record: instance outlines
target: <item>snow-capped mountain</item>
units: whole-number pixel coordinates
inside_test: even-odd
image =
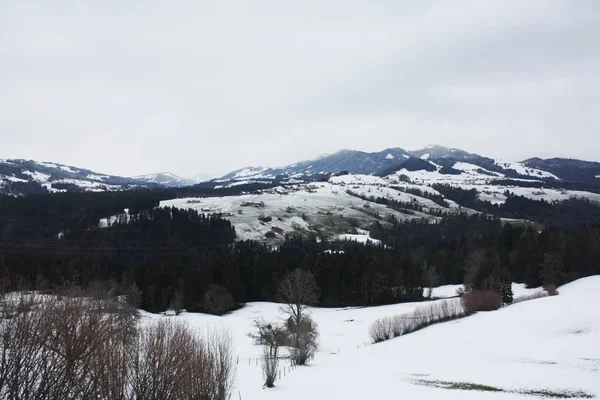
[[[131,178],[103,174],[80,168],[55,163],[18,159],[1,159],[0,164],[0,193],[16,195],[38,193],[74,191],[114,191],[145,187],[158,187],[158,185]]]
[[[179,176],[169,172],[160,172],[162,173],[157,173],[138,176],[134,177],[135,180],[148,183],[152,183],[167,187],[177,187],[188,186],[193,185],[199,182],[198,180],[185,178]]]
[[[403,162],[411,157],[406,150],[399,148],[391,148],[379,152],[371,153],[353,150],[342,150],[334,154],[277,168],[249,167],[234,171],[218,179],[217,181],[242,180],[271,180],[279,178],[304,179],[314,180],[332,173],[345,172],[359,174],[376,174],[380,171]]]
[[[467,163],[474,166],[490,176],[512,179],[563,180],[585,184],[600,185],[600,163],[563,159],[553,159],[545,160],[534,158],[520,162],[502,161],[457,149],[434,145],[412,151],[397,148],[392,148],[372,153],[350,150],[343,150],[334,154],[278,168],[262,167],[249,167],[236,170],[214,181],[223,184],[276,181],[281,182],[313,181],[325,178],[333,174],[346,173],[368,175],[387,176],[402,170],[415,171],[423,170],[431,172],[435,171],[442,175],[459,175],[462,171],[454,166],[458,163]]]
[[[558,176],[564,180],[593,184],[600,184],[600,163],[573,159],[561,158],[552,158],[548,159],[534,158],[530,158],[522,162],[525,166],[547,171]]]

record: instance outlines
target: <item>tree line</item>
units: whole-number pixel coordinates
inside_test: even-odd
[[[600,273],[600,225],[576,220],[562,226],[556,224],[544,229],[542,225],[506,223],[496,216],[483,214],[440,215],[437,224],[422,220],[402,221],[394,220],[375,223],[370,227],[371,237],[382,240],[380,246],[370,246],[349,242],[340,243],[310,236],[291,236],[276,248],[254,241],[236,241],[235,229],[230,222],[216,215],[209,216],[190,210],[157,207],[159,199],[154,192],[141,194],[113,193],[28,196],[18,199],[0,197],[0,272],[14,281],[23,276],[31,282],[42,281],[50,285],[67,281],[82,285],[104,285],[117,294],[134,294],[143,309],[157,313],[168,309],[225,313],[249,301],[277,301],[277,284],[288,272],[299,269],[311,272],[320,290],[318,301],[322,306],[363,306],[423,300],[423,288],[446,284],[461,284],[475,276],[473,283],[494,282],[498,291],[506,281],[524,282],[531,287],[548,283],[559,284],[584,276]],[[573,200],[565,205],[549,204],[554,210],[598,206]],[[107,226],[99,227],[98,221],[108,215],[116,215]],[[467,267],[476,264],[478,273],[469,275]]]

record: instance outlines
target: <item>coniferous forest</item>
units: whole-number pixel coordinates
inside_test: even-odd
[[[523,282],[532,287],[547,284],[558,285],[582,277],[600,273],[600,206],[580,199],[554,204],[510,196],[503,206],[495,206],[475,200],[470,192],[438,187],[446,198],[464,203],[483,213],[472,215],[445,215],[438,223],[393,221],[385,226],[375,222],[370,228],[371,236],[381,240],[381,246],[367,246],[356,243],[330,243],[326,239],[307,236],[289,237],[277,249],[258,242],[236,240],[236,232],[230,222],[218,215],[206,216],[195,211],[157,207],[160,200],[182,195],[175,190],[136,191],[108,193],[72,193],[31,195],[19,197],[0,196],[0,272],[10,283],[24,279],[41,288],[66,283],[103,286],[117,294],[130,294],[144,310],[159,312],[171,308],[222,314],[250,301],[276,301],[276,283],[289,271],[300,268],[313,272],[320,289],[320,306],[361,306],[423,300],[423,288],[467,281],[474,286],[500,289],[505,282]],[[538,224],[504,224],[499,217],[528,219]],[[129,214],[100,225],[100,219],[121,213],[129,208]],[[203,189],[196,196],[223,195],[217,191]],[[387,204],[391,207],[407,206],[400,204]]]

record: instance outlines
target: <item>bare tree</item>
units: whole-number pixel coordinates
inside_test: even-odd
[[[183,324],[174,324],[164,320],[138,329],[137,312],[123,299],[112,296],[97,284],[96,289],[91,293],[75,289],[61,289],[59,294],[44,295],[26,291],[7,293],[0,290],[0,398],[15,399],[191,399],[224,400],[230,398],[234,376],[233,349],[230,337],[219,331],[201,338]]]
[[[278,295],[281,301],[285,304],[282,308],[282,311],[289,316],[288,327],[293,336],[293,340],[291,344],[293,348],[292,357],[293,361],[299,365],[305,365],[309,357],[306,353],[313,345],[316,346],[316,327],[306,314],[307,306],[317,304],[320,290],[311,272],[301,269],[297,269],[287,274],[279,283],[278,290]]]
[[[176,314],[174,315],[178,315],[183,311],[184,305],[184,298],[183,294],[181,290],[177,290],[174,294],[172,299],[171,300],[169,308]]]
[[[427,298],[431,299],[434,287],[438,284],[439,280],[439,276],[437,273],[436,267],[433,265],[428,265],[427,261],[424,261],[422,265],[422,280],[427,285],[428,291]]]
[[[564,261],[562,256],[558,253],[554,252],[555,253],[545,253],[543,256],[543,261],[541,264],[540,277],[542,280],[544,288],[554,285],[555,287],[563,283],[566,279],[566,275],[564,271]]]
[[[254,340],[255,344],[263,346],[261,365],[265,381],[264,385],[269,388],[274,387],[274,383],[277,377],[277,373],[279,362],[279,353],[280,347],[286,345],[289,341],[289,334],[287,328],[283,326],[268,322],[256,320],[254,324],[256,330],[248,335]]]

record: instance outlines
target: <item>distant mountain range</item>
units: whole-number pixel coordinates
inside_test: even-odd
[[[254,182],[312,180],[324,179],[332,174],[347,173],[386,176],[403,169],[410,171],[437,171],[443,175],[460,174],[462,170],[454,168],[457,163],[468,163],[513,179],[563,180],[592,185],[600,185],[600,163],[578,160],[557,158],[545,160],[538,158],[533,158],[520,162],[506,162],[457,149],[434,145],[410,152],[401,148],[391,148],[372,153],[352,150],[342,150],[334,154],[278,168],[252,167],[243,168],[229,173],[215,180],[215,182],[230,184],[245,182]]]
[[[236,170],[202,185],[213,187],[258,183],[294,183],[327,179],[331,176],[345,173],[366,175],[387,176],[402,170],[409,171],[428,171],[445,175],[462,174],[464,163],[477,167],[489,174],[498,174],[511,179],[534,179],[542,181],[566,181],[600,187],[600,163],[573,159],[554,158],[550,159],[532,158],[519,162],[506,162],[456,149],[432,145],[422,149],[411,151],[400,148],[391,148],[371,153],[353,150],[342,150],[334,154],[281,167],[249,167]],[[35,193],[74,191],[114,191],[141,188],[177,187],[194,185],[208,180],[206,176],[184,178],[168,172],[157,173],[133,177],[121,177],[94,172],[87,169],[47,162],[17,159],[0,160],[0,192],[15,195]]]
[[[186,179],[170,173],[158,173],[135,177],[126,177],[110,175],[96,172],[87,169],[48,162],[39,162],[31,160],[15,159],[0,159],[0,193],[18,195],[24,194],[47,193],[72,191],[114,191],[144,188],[176,187],[196,184],[207,179]]]

